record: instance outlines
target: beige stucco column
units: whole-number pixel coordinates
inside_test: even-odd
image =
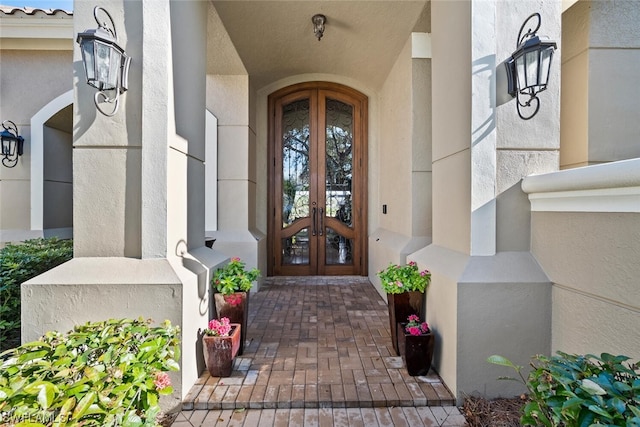
[[[176,391],[173,403],[177,404],[197,378],[204,365],[198,350],[198,329],[205,327],[208,319],[209,278],[211,270],[225,260],[225,256],[204,246],[205,72],[206,18],[207,2],[114,0],[97,2],[113,16],[119,43],[132,58],[128,91],[121,97],[119,111],[111,118],[97,112],[93,102],[94,89],[85,84],[79,49],[74,50],[75,85],[74,118],[74,260],[24,284],[22,293],[23,341],[32,339],[49,329],[66,330],[79,323],[110,318],[143,316],[159,322],[168,319],[182,328],[181,372],[173,376]],[[93,17],[93,3],[75,2],[75,32],[97,27]]]
[[[231,257],[239,257],[250,267],[256,267],[266,273],[266,234],[257,229],[256,224],[257,211],[256,206],[257,171],[256,152],[256,138],[254,90],[251,85],[249,76],[245,74],[238,75],[207,75],[207,108],[217,119],[217,221],[215,230],[207,229],[207,236],[215,239],[214,247]]]
[[[391,263],[405,264],[407,255],[431,243],[432,229],[432,140],[431,99],[432,93],[431,25],[428,7],[416,25],[413,32],[407,39],[382,87],[379,95],[380,111],[372,127],[378,129],[380,142],[377,146],[370,143],[370,181],[375,184],[370,186],[370,215],[372,231],[369,236],[369,277],[380,294],[386,298],[376,274]]]
[[[633,83],[637,78],[637,71],[640,66],[640,40],[635,29],[640,18],[640,9],[635,1],[611,1],[607,2],[580,0],[563,13],[563,40],[565,48],[562,57],[562,132],[561,165],[562,169],[640,157],[640,147],[637,142],[640,131],[640,123],[637,119],[640,108],[640,87]]]
[[[528,174],[558,169],[560,80],[558,60],[553,63],[550,88],[542,94],[540,112],[532,120],[524,121],[518,117],[514,101],[506,93],[504,62],[514,51],[519,28],[529,15],[538,11],[542,17],[541,34],[560,41],[560,2],[480,1],[471,0],[458,2],[432,1],[433,230],[433,244],[407,257],[432,271],[432,283],[427,294],[427,319],[434,329],[437,337],[434,365],[460,402],[465,394],[480,393],[489,397],[519,393],[518,387],[495,380],[505,372],[485,362],[491,354],[502,354],[525,366],[535,353],[548,353],[550,348],[550,282],[529,251],[530,217],[528,200],[520,188],[519,181]]]

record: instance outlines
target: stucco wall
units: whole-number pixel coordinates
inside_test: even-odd
[[[127,54],[134,58],[129,73],[129,90],[121,96],[118,113],[110,118],[98,112],[94,104],[95,90],[84,82],[84,72],[79,49],[74,49],[74,83],[77,88],[74,92],[74,135],[73,174],[76,179],[73,187],[74,211],[74,256],[79,257],[142,257],[141,241],[142,131],[141,127],[142,81],[143,66],[146,56],[142,56],[143,25],[133,24],[134,16],[141,16],[143,4],[112,0],[101,4],[111,15],[116,26],[119,45],[127,47]],[[74,32],[78,33],[95,27],[92,5],[79,2],[74,9]],[[145,113],[157,116],[159,132],[166,128],[166,119],[162,120],[156,105],[161,102],[159,98],[145,107]],[[158,54],[156,68],[157,86],[166,81],[166,72],[160,73],[161,66],[167,62]],[[148,21],[164,29],[160,19],[152,19]],[[102,104],[104,110],[109,112],[112,105]],[[157,230],[158,235],[165,235],[164,230]],[[126,22],[124,18],[125,11],[130,17]],[[162,48],[167,46],[168,36]],[[153,72],[148,67],[144,72]]]
[[[411,192],[411,182],[412,126],[413,118],[411,106],[412,90],[411,39],[409,38],[405,44],[396,61],[380,92],[380,116],[385,118],[379,121],[380,133],[380,168],[379,181],[380,205],[387,204],[387,213],[382,215],[382,205],[377,209],[380,213],[380,227],[407,236],[411,236],[411,209],[407,209],[412,205]]]
[[[248,75],[216,76],[208,75],[207,80],[206,91],[206,105],[208,110],[218,118],[218,135],[218,230],[249,230],[249,194],[251,190],[255,195],[255,168],[250,165],[249,151],[250,147],[249,116],[249,79]]]
[[[640,273],[640,213],[575,212],[532,212],[532,251],[553,282],[553,318],[552,351],[599,354],[603,352],[627,355],[640,361],[640,288],[636,279]]]
[[[401,51],[380,92],[380,118],[377,122],[380,133],[380,142],[377,156],[379,174],[370,174],[375,185],[375,199],[377,203],[372,206],[371,216],[375,219],[375,227],[369,237],[369,274],[372,282],[382,295],[380,283],[376,273],[392,263],[405,264],[407,255],[427,245],[431,240],[432,223],[431,124],[431,58],[415,57],[414,40],[410,36]],[[386,214],[382,209],[386,204]]]
[[[0,117],[4,120],[11,120],[21,127],[28,124],[31,116],[50,100],[70,89],[73,81],[72,68],[72,51],[62,51],[28,50],[24,51],[10,50],[0,50],[0,61],[2,65],[2,74],[0,80],[0,97],[3,101],[0,105]],[[35,81],[38,85],[38,90],[29,92],[29,96],[25,96],[25,89],[33,86]]]
[[[0,167],[0,242],[21,240],[42,236],[42,230],[32,232],[30,209],[31,179],[31,136],[30,119],[46,104],[52,99],[72,89],[72,55],[70,50],[22,50],[0,49],[0,58],[2,70],[0,74],[0,121],[11,120],[17,125],[19,134],[25,138],[24,153],[14,168]],[[38,90],[31,90],[26,97],[25,88],[33,87],[34,82],[38,82]]]
[[[207,110],[217,117],[217,201],[215,207],[217,211],[217,230],[207,230],[207,235],[215,239],[215,248],[231,257],[239,257],[250,267],[257,267],[266,274],[266,227],[263,231],[256,224],[262,224],[266,210],[258,211],[259,199],[266,202],[266,178],[258,180],[258,171],[266,171],[266,144],[258,146],[256,134],[255,94],[248,75],[206,75],[206,102]]]
[[[640,9],[635,1],[618,0],[605,2],[599,1],[581,0],[568,9],[563,15],[563,43],[566,47],[562,54],[562,106],[562,130],[561,165],[562,169],[632,158],[640,156],[640,149],[637,143],[637,136],[640,132],[640,124],[636,119],[640,110],[640,89],[635,85],[629,85],[637,76],[637,71],[640,66],[640,38],[634,29],[640,17]]]
[[[433,242],[444,247],[462,252],[468,252],[470,245],[470,191],[471,180],[469,139],[471,134],[471,109],[468,101],[471,93],[471,64],[470,51],[471,47],[470,4],[466,2],[433,2],[432,7],[432,46],[433,56],[432,65],[433,103],[436,107],[433,112]]]

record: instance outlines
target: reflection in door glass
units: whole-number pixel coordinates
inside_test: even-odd
[[[347,225],[352,225],[351,204],[352,186],[353,140],[353,107],[337,100],[327,99],[326,104],[326,178],[326,215],[337,218]]]
[[[340,264],[342,265],[347,264],[351,265],[353,260],[352,253],[352,240],[344,237],[331,228],[327,228],[326,235],[325,251],[326,257],[326,265],[333,265]]]
[[[307,217],[309,213],[308,203],[310,178],[309,173],[309,144],[310,140],[309,111],[309,99],[304,99],[283,106],[282,117],[282,187],[283,191],[282,208],[282,227],[285,228],[297,219]]]
[[[283,249],[282,260],[282,265],[302,265],[300,264],[308,265],[310,260],[309,253],[309,242],[308,229],[305,228],[301,230],[296,234],[289,238],[282,239],[282,245]]]

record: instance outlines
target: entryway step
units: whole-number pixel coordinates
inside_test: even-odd
[[[335,371],[330,375],[314,370],[274,371],[234,370],[232,376],[224,378],[212,377],[206,371],[191,389],[182,406],[182,410],[243,409],[337,408],[399,407],[450,406],[455,405],[455,400],[436,373],[432,371],[427,376],[413,377],[406,375],[393,376],[395,381],[385,380],[381,370],[347,370]],[[401,362],[401,358],[389,357],[383,362],[395,365]],[[320,376],[326,377],[319,383],[307,383],[307,377],[310,381]],[[236,360],[236,366],[246,361],[239,356]],[[344,379],[349,382],[343,383],[342,373],[353,377]],[[356,383],[353,375],[364,377]],[[370,382],[379,380],[387,381],[382,383]]]

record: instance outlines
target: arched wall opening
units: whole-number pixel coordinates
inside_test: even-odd
[[[73,89],[50,101],[31,118],[31,148],[32,152],[31,175],[31,230],[41,232],[43,237],[56,236],[62,238],[72,238],[73,232],[72,146],[73,142]]]

